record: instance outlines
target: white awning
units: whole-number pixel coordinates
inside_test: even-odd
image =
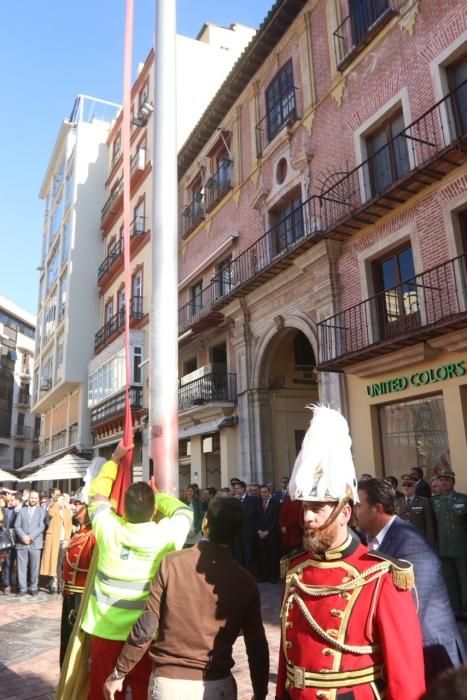
[[[37,471],[30,474],[19,480],[21,482],[52,481],[62,479],[82,479],[84,476],[91,462],[74,454],[66,454],[61,458],[45,466]]]
[[[73,444],[65,448],[60,449],[42,456],[18,469],[18,474],[24,474],[29,472],[34,469],[55,461],[60,457],[75,450],[78,446],[78,443],[73,443]]]
[[[14,482],[18,480],[18,477],[5,471],[1,469],[0,470],[0,482],[5,482],[9,481],[10,482]]]

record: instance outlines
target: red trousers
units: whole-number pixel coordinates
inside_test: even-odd
[[[104,700],[103,686],[108,677],[112,672],[120,652],[124,645],[123,641],[108,640],[98,637],[92,637],[91,647],[90,686],[88,700]],[[124,683],[122,692],[115,695],[116,700],[124,700],[127,688],[131,687],[132,700],[147,700],[149,680],[152,669],[152,663],[147,653],[126,677]]]

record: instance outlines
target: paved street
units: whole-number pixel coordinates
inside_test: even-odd
[[[0,700],[52,700],[58,679],[59,635],[59,624],[61,609],[61,598],[41,592],[37,598],[26,596],[20,599],[13,596],[0,596]],[[261,584],[263,612],[271,656],[270,697],[274,695],[275,674],[277,663],[280,630],[278,622],[278,615],[282,585]],[[252,695],[248,665],[243,639],[239,639],[235,647],[235,675],[239,688],[239,700],[248,700]]]
[[[0,700],[52,700],[58,679],[59,629],[59,621],[61,609],[61,598],[41,592],[36,599],[29,596],[19,599],[13,596],[0,596],[0,637],[1,641],[0,672]],[[280,630],[278,618],[282,585],[260,584],[262,600],[263,616],[269,644],[271,663],[269,697],[274,697]],[[247,658],[243,639],[239,639],[235,645],[234,656],[236,664],[234,672],[239,688],[239,700],[249,700],[252,695]],[[467,643],[467,625],[462,625],[464,639]]]

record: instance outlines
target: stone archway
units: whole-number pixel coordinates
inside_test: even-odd
[[[256,451],[258,470],[264,482],[274,481],[277,487],[281,477],[290,474],[305,431],[309,425],[310,413],[306,406],[319,400],[318,379],[316,368],[317,345],[315,330],[308,318],[298,317],[283,318],[277,317],[274,325],[263,338],[257,349],[253,371],[253,380],[256,391],[255,401]]]

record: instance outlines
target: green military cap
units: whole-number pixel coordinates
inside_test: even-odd
[[[450,478],[455,479],[455,473],[450,469],[446,468],[441,470],[440,470],[437,475],[439,477],[446,477]]]
[[[409,474],[403,474],[401,477],[401,483],[409,483],[413,485],[417,483],[417,481],[414,477]]]

